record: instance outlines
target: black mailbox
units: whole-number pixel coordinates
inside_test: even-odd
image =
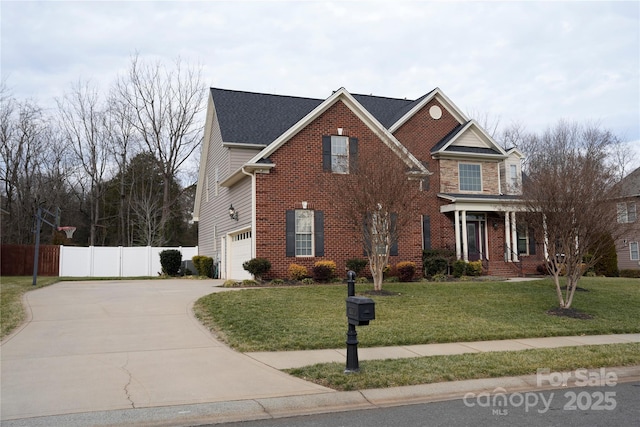
[[[375,302],[370,298],[355,296],[349,296],[346,301],[348,323],[356,326],[363,325],[368,325],[370,320],[375,320]]]

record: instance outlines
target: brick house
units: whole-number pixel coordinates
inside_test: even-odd
[[[620,194],[621,198],[617,205],[618,223],[624,224],[624,231],[620,238],[616,240],[616,246],[618,265],[618,270],[636,270],[640,269],[640,221],[638,221],[637,206],[640,201],[640,168],[639,167],[624,178],[620,183]]]
[[[505,150],[474,121],[470,119],[438,88],[415,100],[399,99],[353,94],[341,87],[325,100],[227,90],[210,88],[193,220],[199,221],[199,253],[217,260],[221,278],[245,279],[251,277],[242,267],[242,262],[255,257],[268,258],[273,267],[266,278],[286,278],[289,265],[293,263],[311,268],[318,260],[333,260],[341,270],[347,259],[364,257],[359,236],[354,236],[341,225],[330,198],[317,185],[325,175],[349,173],[348,160],[364,150],[375,150],[380,159],[400,159],[408,169],[425,178],[415,185],[420,194],[414,220],[401,236],[389,262],[413,261],[421,265],[423,249],[448,249],[454,251],[458,259],[482,261],[490,274],[511,276],[534,271],[542,257],[527,229],[518,222],[519,201],[521,193],[521,153],[516,149]]]

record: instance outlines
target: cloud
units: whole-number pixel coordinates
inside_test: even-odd
[[[412,1],[376,2],[359,1],[349,2],[217,2],[2,2],[2,75],[21,97],[33,96],[45,103],[62,94],[71,82],[87,78],[106,88],[119,72],[125,71],[134,52],[145,58],[172,60],[179,56],[189,63],[202,64],[206,84],[232,89],[324,98],[341,86],[354,93],[370,93],[383,96],[416,98],[438,86],[464,111],[474,110],[500,116],[502,122],[520,121],[532,130],[540,129],[562,118],[600,120],[629,139],[640,140],[640,3],[634,2],[431,2]]]

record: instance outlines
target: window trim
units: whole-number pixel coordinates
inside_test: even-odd
[[[482,163],[468,162],[458,162],[458,187],[460,192],[471,192],[475,193],[483,191],[483,180],[482,167]],[[462,189],[462,174],[461,168],[463,165],[468,166],[477,166],[479,170],[479,189]]]
[[[636,202],[632,201],[627,202],[620,202],[616,204],[617,214],[617,223],[633,223],[637,221],[637,207]]]
[[[340,135],[330,135],[330,150],[331,172],[338,174],[348,174],[349,172],[350,151],[349,142],[349,137]],[[338,142],[344,142],[344,154],[334,154],[334,150],[337,146]],[[344,160],[341,164],[340,160]]]
[[[315,214],[314,210],[296,209],[294,215],[295,221],[294,230],[295,236],[294,245],[294,249],[295,257],[300,258],[311,257],[315,256]],[[298,231],[298,217],[299,213],[308,213],[310,222],[310,231],[307,233],[302,233]],[[310,254],[299,254],[298,237],[299,235],[310,236]]]
[[[632,241],[634,242],[629,242],[629,248],[630,260],[635,261],[639,261],[640,259],[640,246],[638,242],[636,241]],[[635,245],[635,251],[631,248]],[[634,253],[634,251],[636,256],[635,258],[633,257]]]

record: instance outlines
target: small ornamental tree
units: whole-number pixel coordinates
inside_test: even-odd
[[[554,280],[560,308],[567,309],[571,307],[578,283],[583,273],[601,260],[614,240],[619,236],[622,229],[616,210],[617,186],[620,165],[613,158],[618,140],[612,133],[592,125],[584,126],[572,123],[561,122],[539,135],[532,135],[527,143],[531,151],[526,166],[527,179],[523,183],[523,197],[526,209],[526,221],[535,234],[536,240],[544,243],[547,270]],[[564,284],[560,279],[561,275],[566,277]]]
[[[384,277],[384,270],[388,265],[392,254],[397,255],[399,237],[409,224],[416,220],[416,201],[420,193],[421,184],[428,172],[404,151],[400,150],[392,142],[386,147],[383,141],[388,136],[378,134],[379,139],[373,139],[358,142],[359,152],[350,152],[348,162],[341,170],[348,173],[334,173],[328,170],[323,177],[323,184],[337,210],[340,220],[349,226],[366,254],[374,283],[374,291],[381,291]]]

